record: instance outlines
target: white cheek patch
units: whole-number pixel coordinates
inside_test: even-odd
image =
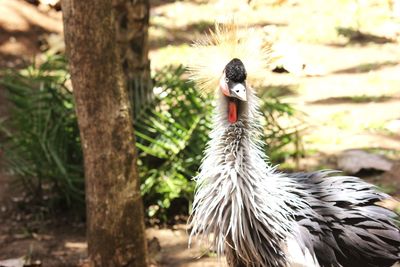
[[[222,92],[225,96],[230,96],[230,94],[228,86],[225,80],[226,79],[221,78],[219,83],[219,87]]]
[[[237,84],[235,84],[231,90],[232,96],[234,96],[243,101],[247,101],[247,97],[246,88],[243,84],[239,83]]]

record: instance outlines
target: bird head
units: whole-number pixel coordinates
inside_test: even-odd
[[[265,33],[259,29],[243,27],[240,27],[233,22],[226,23],[216,23],[214,29],[194,43],[195,50],[190,59],[189,66],[190,77],[196,84],[199,89],[204,93],[213,93],[218,88],[225,96],[243,101],[246,101],[249,94],[250,86],[257,82],[262,81],[265,77],[270,60],[270,44],[265,41]]]
[[[233,58],[225,67],[223,73],[219,81],[219,88],[225,96],[230,97],[236,98],[242,101],[247,101],[247,96],[246,83],[247,73],[244,65],[242,61],[237,58]]]

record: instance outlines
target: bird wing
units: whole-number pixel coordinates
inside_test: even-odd
[[[391,266],[400,259],[400,233],[395,219],[397,214],[375,203],[391,197],[386,194],[380,192],[372,185],[356,177],[344,176],[331,176],[332,171],[323,171],[321,172],[291,174],[297,187],[296,193],[307,203],[307,208],[297,210],[295,216],[297,232],[296,238],[302,248],[307,249],[315,254],[316,259],[321,267],[327,266],[362,267],[380,267]]]

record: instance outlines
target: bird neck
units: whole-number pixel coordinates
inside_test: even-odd
[[[237,118],[236,122],[230,122],[230,111],[229,104],[233,100],[221,94],[218,99],[214,120],[213,130],[210,135],[211,139],[208,145],[208,149],[206,152],[206,156],[203,161],[203,169],[215,169],[224,170],[233,169],[239,174],[243,174],[251,167],[255,166],[261,170],[269,170],[270,168],[267,163],[264,153],[261,148],[263,145],[261,140],[262,128],[260,125],[260,114],[258,110],[258,98],[249,90],[246,102],[238,101],[237,106]]]
[[[215,113],[213,129],[211,136],[212,141],[220,145],[215,145],[215,148],[219,147],[221,149],[214,149],[224,154],[225,160],[221,165],[228,165],[232,164],[231,160],[236,161],[236,163],[243,161],[238,157],[243,157],[246,159],[262,156],[260,157],[264,157],[264,153],[253,153],[262,146],[261,143],[262,128],[260,124],[261,118],[259,110],[259,100],[257,96],[253,94],[251,90],[248,90],[247,95],[247,101],[243,101],[233,98],[227,97],[221,93],[217,101],[217,105]],[[225,145],[225,147],[220,147],[221,143]]]

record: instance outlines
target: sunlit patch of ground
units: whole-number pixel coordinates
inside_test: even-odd
[[[224,257],[220,259],[216,258],[214,253],[208,251],[204,245],[194,242],[189,249],[188,244],[188,230],[186,225],[175,225],[173,229],[159,229],[151,228],[147,229],[147,236],[150,240],[154,238],[158,240],[160,246],[160,250],[153,251],[149,252],[154,254],[158,262],[157,266],[161,267],[212,267],[217,266],[226,267],[225,261]]]

